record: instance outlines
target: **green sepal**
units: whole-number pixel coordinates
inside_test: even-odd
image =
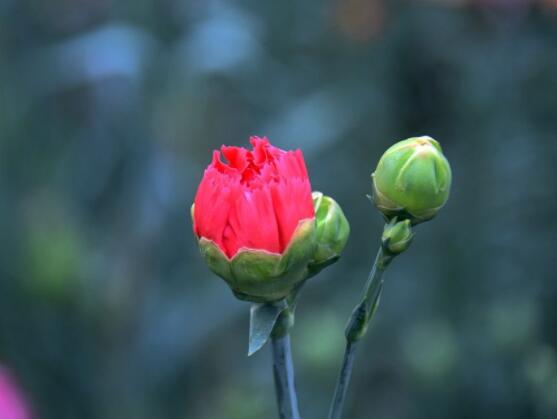
[[[230,262],[226,256],[213,241],[202,238],[199,241],[199,246],[201,254],[209,267],[214,273],[224,279],[232,281],[233,280]]]
[[[315,251],[315,218],[300,221],[293,235],[289,245],[282,255],[261,250],[243,248],[230,260],[226,256],[215,243],[204,238],[199,239],[201,252],[211,270],[227,282],[236,296],[240,299],[258,303],[264,303],[278,301],[289,296],[296,287],[307,278],[307,266]]]

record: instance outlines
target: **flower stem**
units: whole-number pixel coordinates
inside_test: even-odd
[[[336,387],[329,417],[331,419],[340,419],[341,417],[351,375],[357,342],[353,342],[347,341],[343,362]]]
[[[279,336],[273,334],[271,338],[272,343],[273,361],[273,368],[277,401],[280,419],[300,419],[294,380],[294,370],[290,342],[290,335],[287,333]]]
[[[346,328],[345,334],[347,342],[343,363],[337,382],[334,395],[329,414],[329,419],[341,419],[345,400],[352,371],[355,353],[359,339],[365,335],[368,325],[372,319],[378,306],[383,286],[382,274],[394,256],[384,252],[383,247],[380,247],[373,265],[365,285],[361,302],[354,309]]]

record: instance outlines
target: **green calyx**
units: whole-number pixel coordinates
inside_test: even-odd
[[[316,231],[314,219],[301,220],[296,229],[288,247],[283,254],[277,254],[255,249],[241,249],[232,259],[228,259],[215,243],[204,238],[199,239],[200,250],[206,262],[212,271],[225,280],[239,299],[260,303],[278,301],[290,295],[298,285],[307,278],[308,265],[314,254],[316,245]]]
[[[396,217],[386,224],[382,235],[382,246],[385,253],[389,255],[397,255],[407,250],[411,243],[414,236],[412,229],[410,220],[397,221]]]
[[[316,217],[316,249],[308,267],[309,271],[309,276],[313,276],[326,267],[338,261],[345,246],[348,240],[350,232],[350,226],[340,206],[334,199],[319,192],[313,192],[312,196],[313,200]]]
[[[295,295],[305,281],[338,260],[347,242],[350,231],[349,223],[337,202],[319,192],[312,193],[316,218],[301,220],[287,248],[283,254],[271,253],[263,250],[243,248],[230,260],[214,242],[203,237],[199,239],[200,251],[211,270],[226,281],[238,299],[259,303],[275,302]]]
[[[444,205],[449,197],[452,175],[449,163],[443,154],[439,143],[430,136],[410,138],[399,142],[389,148],[382,156],[375,171],[372,175],[373,191],[373,200],[376,206],[389,221],[394,217],[400,219],[409,219],[414,225],[432,219]]]

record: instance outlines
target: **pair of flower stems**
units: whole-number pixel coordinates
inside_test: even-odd
[[[364,287],[361,299],[354,309],[345,330],[346,346],[342,365],[329,412],[329,419],[341,419],[351,376],[356,352],[360,339],[364,336],[377,309],[383,288],[383,273],[394,258],[408,248],[414,237],[412,226],[432,219],[448,199],[452,177],[449,163],[443,155],[439,143],[429,137],[415,137],[394,144],[382,156],[375,171],[372,175],[373,196],[371,200],[387,221],[381,239],[381,244]],[[280,419],[300,419],[294,383],[294,372],[288,331],[293,322],[293,315],[297,293],[297,289],[285,304],[287,308],[275,305],[274,313],[277,326],[273,329],[272,321],[267,323],[272,343],[274,373]],[[261,347],[264,340],[253,339],[254,335],[250,330],[250,345],[253,341],[258,344],[256,350]],[[332,262],[337,261],[344,245],[344,240],[336,258]],[[252,325],[254,320],[258,316],[252,316]]]
[[[280,419],[300,419],[294,381],[294,371],[288,330],[293,326],[297,296],[306,281],[340,259],[351,229],[342,209],[335,200],[319,192],[312,192],[301,151],[287,152],[272,146],[266,138],[252,137],[253,152],[233,146],[220,149],[230,164],[223,163],[216,151],[212,163],[206,170],[191,210],[194,232],[198,239],[201,252],[212,271],[225,280],[238,298],[253,302],[250,313],[249,355],[258,351],[270,338],[273,352],[273,365]],[[413,238],[412,226],[432,219],[448,199],[451,182],[451,170],[438,142],[429,137],[415,137],[395,143],[383,154],[372,177],[373,196],[371,200],[387,221],[381,239],[381,245],[365,286],[361,300],[352,313],[345,332],[346,350],[328,419],[341,419],[357,347],[377,309],[383,286],[382,274],[394,257],[407,249]]]
[[[355,307],[347,325],[345,333],[346,341],[346,346],[342,363],[329,413],[328,419],[341,419],[353,367],[354,360],[359,340],[365,335],[367,328],[377,309],[383,287],[383,273],[391,261],[397,255],[388,250],[389,239],[385,240],[384,232],[382,244],[378,252],[365,285],[360,303]],[[287,317],[292,316],[292,312],[284,312],[278,317],[276,329],[278,333],[273,332],[271,336],[273,359],[273,367],[276,395],[280,419],[301,419],[295,387],[294,371],[288,326],[292,322]]]

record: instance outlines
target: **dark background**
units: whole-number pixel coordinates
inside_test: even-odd
[[[337,198],[352,224],[351,238],[341,261],[310,282],[300,301],[293,341],[300,403],[304,418],[325,418],[343,351],[343,327],[358,297],[377,247],[383,221],[364,196],[371,191],[369,176],[383,151],[398,139],[427,134],[439,140],[454,170],[451,200],[434,221],[419,226],[413,247],[390,267],[378,317],[360,349],[348,401],[346,418],[398,419],[553,419],[557,417],[557,281],[554,273],[557,199],[557,4],[556,0],[422,1],[344,0],[265,1],[257,0],[0,0],[0,362],[16,375],[38,419],[255,419],[276,417],[269,349],[247,359],[248,305],[234,299],[224,282],[211,275],[200,257],[191,230],[189,208],[212,150],[224,144],[247,146],[249,135],[267,135],[277,147],[303,149],[314,188]]]

